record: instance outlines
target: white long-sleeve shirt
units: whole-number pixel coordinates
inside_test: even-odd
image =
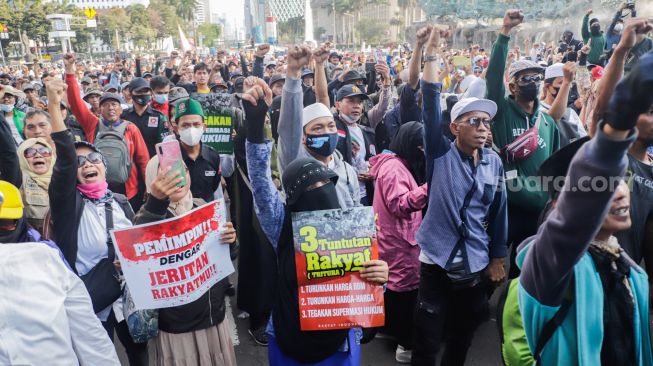
[[[89,295],[82,281],[66,267],[55,250],[41,243],[21,243],[19,244],[0,244],[0,326],[0,365],[74,365],[113,366],[120,365],[115,349],[106,332],[94,313]]]

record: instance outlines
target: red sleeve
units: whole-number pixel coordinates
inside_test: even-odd
[[[131,137],[132,146],[134,147],[133,157],[133,161],[144,180],[146,173],[145,175],[147,163],[149,162],[150,158],[148,150],[141,133],[137,126],[130,122],[128,127]]]
[[[81,97],[79,87],[74,74],[65,74],[65,81],[68,87],[67,92],[68,103],[73,114],[86,134],[87,139],[89,143],[94,143],[95,133],[99,119],[90,111]]]

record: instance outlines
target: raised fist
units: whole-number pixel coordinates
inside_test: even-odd
[[[510,9],[505,12],[503,23],[503,27],[509,30],[521,24],[524,19],[524,15],[522,11],[517,9]]]
[[[258,46],[255,52],[255,56],[261,58],[265,56],[270,50],[270,45],[268,44],[262,44]]]

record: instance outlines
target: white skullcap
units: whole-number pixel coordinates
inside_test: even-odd
[[[333,117],[333,115],[327,106],[323,104],[318,102],[305,107],[303,110],[302,123],[302,127],[306,126],[307,124],[316,119],[322,117]]]

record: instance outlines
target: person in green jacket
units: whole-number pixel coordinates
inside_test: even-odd
[[[22,92],[8,85],[4,85],[0,90],[0,109],[12,132],[12,136],[17,146],[24,140],[24,133],[23,135],[25,113],[16,108],[16,103],[18,98],[25,98],[25,94]]]
[[[540,213],[543,209],[547,200],[547,194],[541,188],[536,178],[538,170],[543,161],[560,148],[560,137],[555,121],[547,114],[540,110],[538,94],[543,78],[544,69],[533,61],[519,60],[512,63],[509,69],[509,96],[505,94],[504,73],[511,30],[523,22],[523,13],[519,10],[507,10],[499,36],[493,47],[486,75],[487,89],[487,98],[495,102],[498,108],[492,129],[494,144],[501,150],[500,154],[504,167],[508,199],[508,208],[509,224],[508,243],[512,245],[510,279],[518,276],[518,268],[514,264],[515,247],[526,238],[535,234]],[[512,143],[530,129],[536,127],[537,135],[533,144],[522,149],[520,158],[506,152],[506,146]]]
[[[587,44],[591,40],[590,46],[591,50],[587,58],[588,63],[603,66],[603,63],[600,59],[603,53],[605,47],[606,41],[598,19],[596,18],[589,18],[593,11],[592,9],[589,9],[583,19],[581,32],[584,44]]]

